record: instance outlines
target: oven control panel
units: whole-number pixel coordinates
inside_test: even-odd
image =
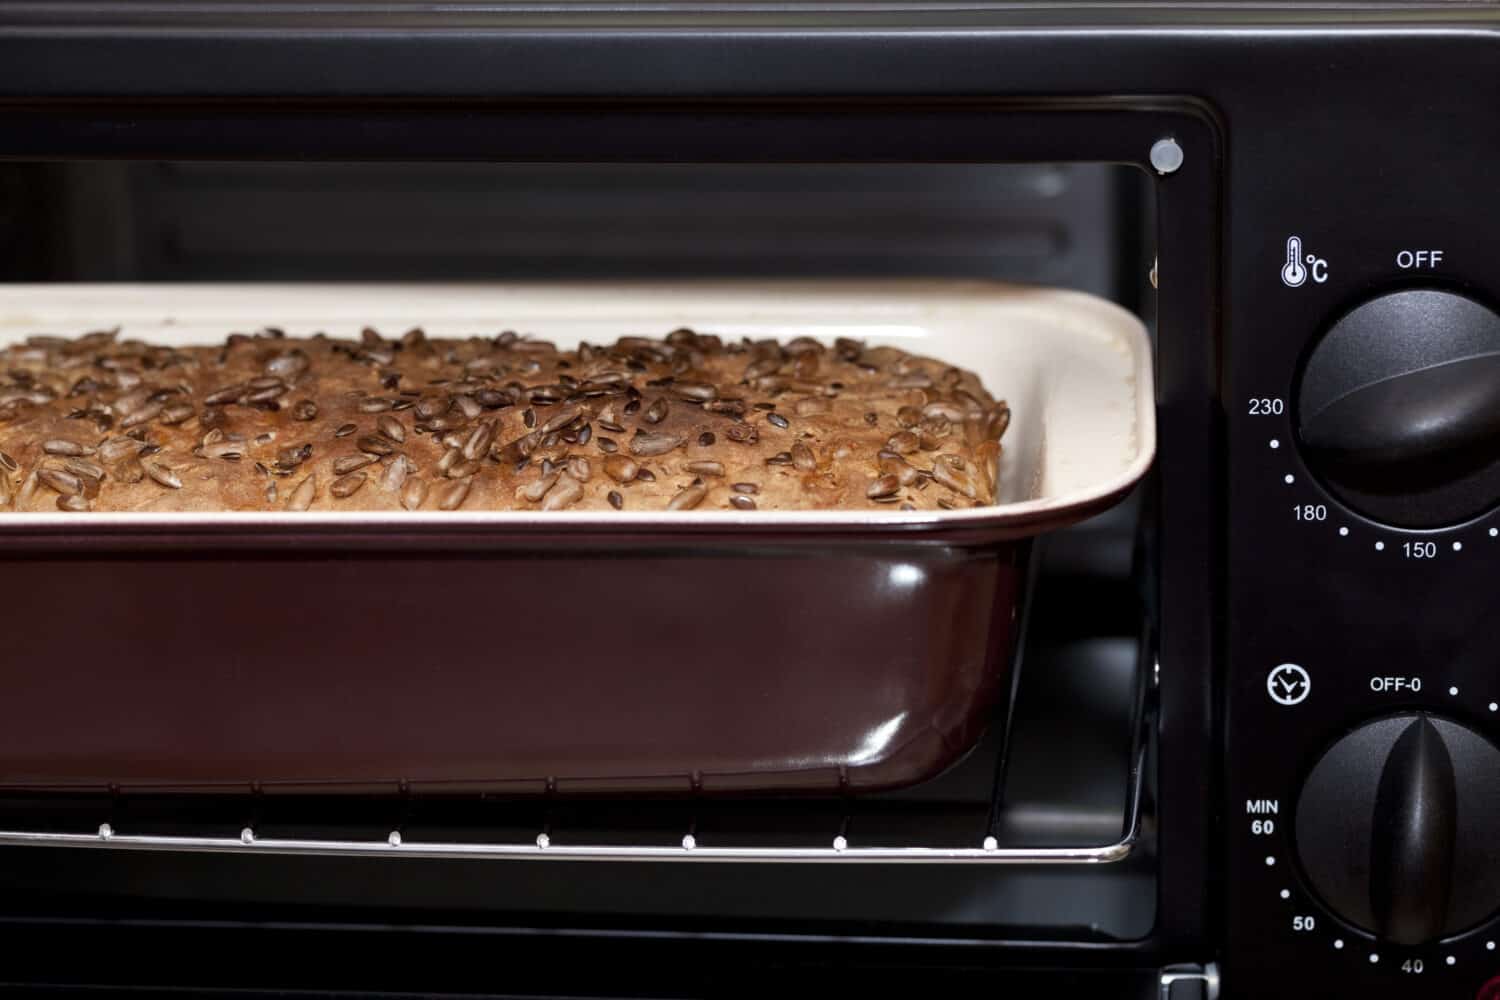
[[[1225,996],[1472,998],[1500,1000],[1500,306],[1484,289],[1484,261],[1495,255],[1479,245],[1423,252],[1423,279],[1412,280],[1416,253],[1395,245],[1324,258],[1329,239],[1303,232],[1265,267],[1266,324],[1253,341],[1231,341],[1226,392],[1229,441],[1225,832],[1228,912]]]

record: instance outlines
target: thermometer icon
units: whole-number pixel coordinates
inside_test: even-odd
[[[1302,242],[1301,237],[1296,235],[1288,237],[1286,244],[1286,262],[1280,273],[1282,282],[1289,287],[1299,287],[1306,281],[1308,273],[1302,262]]]

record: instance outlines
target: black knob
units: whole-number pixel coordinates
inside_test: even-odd
[[[1478,925],[1500,906],[1500,762],[1500,749],[1465,725],[1420,713],[1407,713],[1368,723],[1338,741],[1317,763],[1302,790],[1295,815],[1296,850],[1307,878],[1323,901],[1346,921],[1396,945],[1414,946]]]
[[[1414,289],[1383,295],[1352,310],[1337,321],[1316,346],[1304,367],[1298,397],[1298,436],[1309,463],[1332,492],[1352,508],[1378,520],[1402,527],[1431,528],[1466,520],[1500,502],[1500,315],[1463,295],[1438,290]]]

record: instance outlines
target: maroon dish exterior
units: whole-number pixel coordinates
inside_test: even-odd
[[[420,316],[435,336],[484,326],[479,319],[502,314],[561,343],[664,324],[836,337],[922,330],[911,342],[976,373],[1014,408],[997,503],[950,510],[403,511],[9,512],[0,522],[0,789],[220,791],[481,791],[515,795],[837,793],[911,785],[949,767],[1004,717],[1029,540],[1110,507],[1144,475],[1155,449],[1150,345],[1140,321],[1117,307],[1081,293],[983,284],[749,285],[685,289],[653,287],[457,288],[100,286],[8,289],[16,336],[95,329],[110,316],[130,334],[188,345],[237,314],[287,315],[289,336],[339,326],[346,313],[396,328]]]
[[[110,529],[82,532],[31,532],[0,540],[6,696],[0,704],[0,786],[15,788],[391,791],[481,790],[527,794],[869,790],[911,784],[946,768],[976,742],[1007,684],[1024,543],[982,540],[950,527],[826,531],[786,528],[613,533],[420,529],[394,534],[366,530]]]

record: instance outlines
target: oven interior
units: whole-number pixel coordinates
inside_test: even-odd
[[[0,803],[0,828],[83,832],[100,828],[175,835],[378,839],[397,829],[413,839],[526,843],[543,833],[556,843],[671,846],[694,834],[742,843],[825,848],[837,838],[896,847],[971,846],[992,835],[996,849],[1094,848],[1130,840],[1128,857],[1105,864],[707,864],[343,858],[15,848],[0,852],[0,887],[11,912],[137,917],[377,920],[396,914],[451,925],[863,934],[930,938],[1125,943],[1147,938],[1156,920],[1151,597],[1153,485],[1151,480],[1107,514],[1036,540],[1030,553],[1032,582],[1007,740],[1003,723],[961,763],[936,779],[903,791],[844,798],[509,800],[484,796],[334,798],[300,795],[203,798],[10,796]],[[902,276],[988,278],[1077,289],[1112,299],[1154,325],[1155,222],[1152,183],[1138,168],[1105,164],[583,164],[152,162],[96,161],[0,165],[0,277],[30,282],[551,280],[585,278],[876,278]]]

